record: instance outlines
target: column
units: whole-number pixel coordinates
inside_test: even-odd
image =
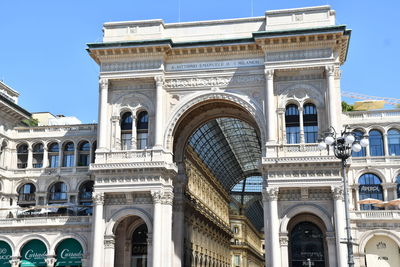
[[[76,171],[76,167],[78,166],[78,145],[80,144],[76,143],[76,145],[74,142],[74,161],[73,163],[74,171]]]
[[[328,113],[330,120],[330,126],[333,126],[337,131],[338,129],[338,117],[341,113],[342,112],[338,112],[336,104],[337,102],[336,96],[335,79],[334,74],[335,76],[335,66],[333,65],[328,65],[330,66],[326,66],[327,84],[327,100],[328,108],[329,112]]]
[[[162,257],[163,267],[171,267],[172,263],[172,252],[173,254],[172,247],[172,211],[173,199],[173,195],[172,191],[170,192],[164,192],[164,195],[162,203],[163,214],[162,225],[162,232],[163,236],[162,243],[163,241],[162,252]]]
[[[265,69],[266,86],[265,101],[265,111],[267,127],[267,143],[270,143],[276,141],[276,110],[274,94],[273,79],[274,74],[274,70],[272,69]]]
[[[335,233],[333,232],[326,232],[326,240],[328,255],[329,266],[333,266],[344,267],[348,266],[346,262],[345,265],[340,264],[339,258],[337,257],[336,246],[336,242]]]
[[[33,158],[32,145],[30,142],[28,145],[28,151],[27,166],[26,168],[29,169],[33,168]]]
[[[285,108],[279,108],[278,111],[279,116],[280,120],[279,122],[280,126],[279,130],[281,134],[281,139],[280,144],[285,144],[287,143],[286,136],[285,113]]]
[[[300,133],[300,143],[305,143],[304,131],[303,114],[303,107],[299,107],[298,109],[299,113],[299,117]]]
[[[385,131],[385,133],[383,133],[383,144],[384,152],[384,156],[391,156],[389,155],[388,142],[388,135]],[[385,199],[386,201],[386,198]]]
[[[107,133],[107,117],[108,93],[108,89],[109,83],[108,79],[101,78],[99,81],[100,86],[99,87],[100,90],[99,95],[99,113],[98,134],[98,146],[99,150],[105,150],[107,145],[106,143]]]
[[[163,129],[163,107],[163,89],[164,77],[160,75],[155,77],[156,85],[156,103],[155,124],[155,146],[158,147],[162,147]]]
[[[161,230],[162,232],[162,210],[161,203],[163,195],[163,192],[160,190],[154,190],[156,191],[151,191],[151,193],[153,200],[154,205],[153,218],[153,261],[153,265],[154,267],[161,266],[161,262],[162,236]]]
[[[47,168],[48,166],[48,148],[46,143],[44,146],[43,157],[42,164],[42,168]]]
[[[136,121],[137,119],[136,114],[132,114],[132,128],[131,143],[131,147],[132,149],[136,149],[138,148],[137,141],[137,134]]]
[[[89,267],[89,260],[85,258],[82,258],[81,261],[81,266],[84,267]]]
[[[359,184],[355,184],[354,186],[355,190],[356,200],[355,204],[356,206],[356,210],[360,210],[360,204],[357,202],[360,200],[359,191]]]
[[[184,194],[184,183],[180,182],[174,185],[174,189],[175,201],[173,208],[174,208],[173,217],[173,258],[173,267],[181,267],[184,253],[183,252],[184,246],[183,242],[184,238]],[[183,176],[186,174],[182,173],[177,177],[180,181],[184,179],[180,178],[179,176]],[[179,163],[177,168],[183,167],[183,163]]]
[[[19,267],[21,262],[20,257],[18,256],[12,256],[9,262],[10,262],[11,266],[12,267]]]
[[[104,266],[109,267],[114,267],[115,246],[115,237],[113,236],[105,236],[104,239]]]
[[[58,142],[59,150],[58,154],[59,154],[58,166],[55,167],[57,168],[61,168],[59,167],[63,166],[63,157],[62,159],[63,153],[63,147],[61,142]]]
[[[148,266],[150,267],[154,266],[152,261],[153,259],[153,246],[152,248],[153,242],[152,233],[148,233],[147,238],[147,258]],[[179,267],[181,267],[180,265]]]
[[[267,187],[263,192],[264,214],[268,214],[267,217],[268,223],[263,222],[265,226],[264,229],[267,227],[267,231],[268,235],[266,233],[265,238],[266,249],[269,253],[265,253],[266,257],[266,262],[265,260],[266,266],[268,261],[271,265],[267,267],[281,267],[280,247],[279,238],[279,226],[278,203],[277,204],[279,188],[271,187]],[[267,210],[267,212],[264,211]]]
[[[120,143],[120,140],[121,136],[118,130],[119,126],[119,122],[120,118],[119,116],[113,116],[111,117],[112,127],[112,133],[110,142],[112,145],[111,144],[111,149],[121,149],[121,146],[118,146],[118,143]]]
[[[286,232],[284,235],[281,235],[279,240],[280,242],[281,251],[282,267],[287,267],[289,266],[289,262],[288,245],[288,237]]]
[[[94,212],[92,219],[93,219],[92,234],[92,250],[91,248],[92,254],[92,267],[100,267],[104,265],[102,261],[104,254],[104,226],[103,212],[104,198],[104,192],[93,192],[93,196]]]
[[[336,253],[336,257],[338,262],[338,266],[347,266],[347,249],[346,244],[340,242],[346,239],[345,230],[345,219],[343,197],[343,191],[342,187],[333,187],[332,192],[334,201],[335,217],[335,221]]]

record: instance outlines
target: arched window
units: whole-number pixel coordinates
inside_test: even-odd
[[[122,150],[129,150],[131,149],[132,141],[132,123],[133,121],[131,112],[127,112],[123,114],[121,121],[121,142]]]
[[[370,156],[384,156],[383,141],[382,135],[380,131],[376,130],[371,130],[369,133],[369,140]]]
[[[359,181],[359,196],[360,200],[366,199],[367,198],[371,198],[381,200],[383,201],[383,192],[381,184],[381,179],[376,175],[371,173],[367,173],[360,176]],[[360,206],[362,210],[375,210],[380,209],[382,208],[375,207],[371,204],[363,204]]]
[[[300,130],[299,113],[297,105],[293,104],[289,104],[286,108],[285,116],[286,128],[286,133],[287,143],[290,144],[300,143]]]
[[[400,154],[400,131],[396,129],[392,129],[388,131],[388,141],[389,155],[392,156],[399,156]]]
[[[400,198],[400,175],[398,175],[396,179],[397,187],[397,198]]]
[[[137,266],[146,267],[147,265],[147,246],[148,230],[146,224],[143,224],[136,228],[137,229],[133,232],[132,239],[132,249],[131,253],[132,257],[132,263],[131,261],[132,266]]]
[[[303,110],[303,114],[304,134],[305,142],[308,143],[316,143],[318,138],[318,129],[317,110],[314,104],[305,104]]]
[[[35,194],[36,190],[35,186],[31,183],[26,183],[21,186],[18,191],[18,205],[23,207],[35,205]]]
[[[74,166],[74,149],[75,151],[74,144],[71,142],[69,142],[64,145],[63,154],[63,167],[70,167]]]
[[[28,145],[26,144],[22,144],[17,147],[17,168],[25,168],[27,167],[28,153]]]
[[[59,165],[59,144],[57,143],[50,143],[48,147],[48,153],[49,167],[52,168],[57,168]]]
[[[358,152],[352,151],[352,157],[365,157],[366,155],[366,149],[365,147],[361,147],[363,148]],[[355,139],[359,141],[360,140],[363,138],[364,134],[363,132],[359,130],[356,130],[351,133],[354,135]]]
[[[33,168],[42,168],[43,166],[43,157],[44,147],[42,143],[38,143],[34,145],[32,150],[33,152]]]
[[[148,113],[145,111],[141,111],[143,112],[140,112],[137,119],[137,123],[136,127],[137,131],[137,147],[138,149],[142,149],[147,148],[148,142]]]
[[[49,197],[48,199],[50,204],[52,203],[65,202],[67,199],[67,187],[65,183],[63,182],[57,182],[52,185],[51,186],[49,190]]]
[[[79,215],[87,215],[92,214],[92,197],[94,181],[86,181],[80,186],[79,191],[79,206],[80,204],[79,211]]]
[[[89,142],[85,141],[84,141],[82,142],[81,142],[78,148],[78,166],[88,166],[90,163],[90,146]]]
[[[5,154],[7,146],[7,144],[4,140],[0,147],[0,167],[5,167]]]

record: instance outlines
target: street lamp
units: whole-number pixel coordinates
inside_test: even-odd
[[[328,133],[324,139],[317,145],[320,150],[328,149],[329,151],[329,146],[333,147],[334,153],[336,158],[341,159],[342,167],[343,184],[345,208],[346,227],[347,241],[346,240],[348,255],[348,263],[349,267],[354,267],[353,244],[351,235],[350,220],[349,207],[348,184],[346,172],[346,168],[348,165],[347,160],[351,155],[352,151],[356,152],[360,152],[363,147],[367,147],[369,145],[369,141],[366,135],[362,136],[356,136],[349,131],[348,126],[346,126],[339,136],[334,128],[331,126]]]

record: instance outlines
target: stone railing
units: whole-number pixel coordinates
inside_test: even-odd
[[[96,132],[97,130],[97,124],[82,124],[80,125],[58,125],[48,126],[26,127],[18,127],[14,129],[18,133],[35,133],[56,132]]]
[[[393,121],[397,120],[397,122],[400,118],[400,109],[396,109],[392,110],[381,110],[359,111],[355,111],[347,112],[343,114],[343,121],[347,124],[361,123],[367,121],[374,121],[378,120],[382,121]]]
[[[40,168],[20,169],[15,169],[11,170],[14,174],[38,176],[39,175],[55,175],[60,174],[77,173],[85,173],[89,171],[89,166],[77,166],[73,167],[68,167],[48,168]]]
[[[351,211],[350,214],[350,218],[353,220],[400,220],[400,210],[365,210],[363,211]]]
[[[0,227],[15,227],[38,226],[42,226],[42,227],[47,225],[51,226],[58,225],[91,225],[91,216],[49,216],[47,217],[34,217],[14,218],[0,219]]]
[[[135,162],[144,162],[167,161],[172,161],[172,153],[162,150],[149,149],[147,150],[131,150],[123,151],[101,152],[96,152],[96,163],[114,163]]]
[[[300,144],[288,144],[280,145],[268,146],[267,149],[267,158],[269,153],[270,156],[283,157],[289,157],[305,155],[306,156],[325,156],[329,155],[327,150],[320,151],[318,148],[318,144],[316,143],[302,143]],[[333,151],[332,154],[333,156]]]

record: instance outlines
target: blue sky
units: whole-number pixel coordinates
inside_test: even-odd
[[[353,30],[347,62],[342,66],[342,90],[362,93],[372,95],[400,98],[400,51],[399,18],[400,0],[369,1],[345,0],[340,1],[314,0],[278,0],[274,1],[258,0],[229,1],[225,0],[203,0],[199,1],[181,0],[115,0],[111,1],[97,0],[0,0],[0,79],[20,93],[20,105],[31,112],[44,111],[78,117],[81,121],[87,123],[97,121],[98,84],[98,67],[85,51],[86,43],[99,42],[102,37],[102,23],[110,21],[137,20],[161,18],[168,23],[182,21],[208,20],[256,16],[263,16],[266,10],[290,8],[330,4],[337,14],[337,24],[345,24]]]

